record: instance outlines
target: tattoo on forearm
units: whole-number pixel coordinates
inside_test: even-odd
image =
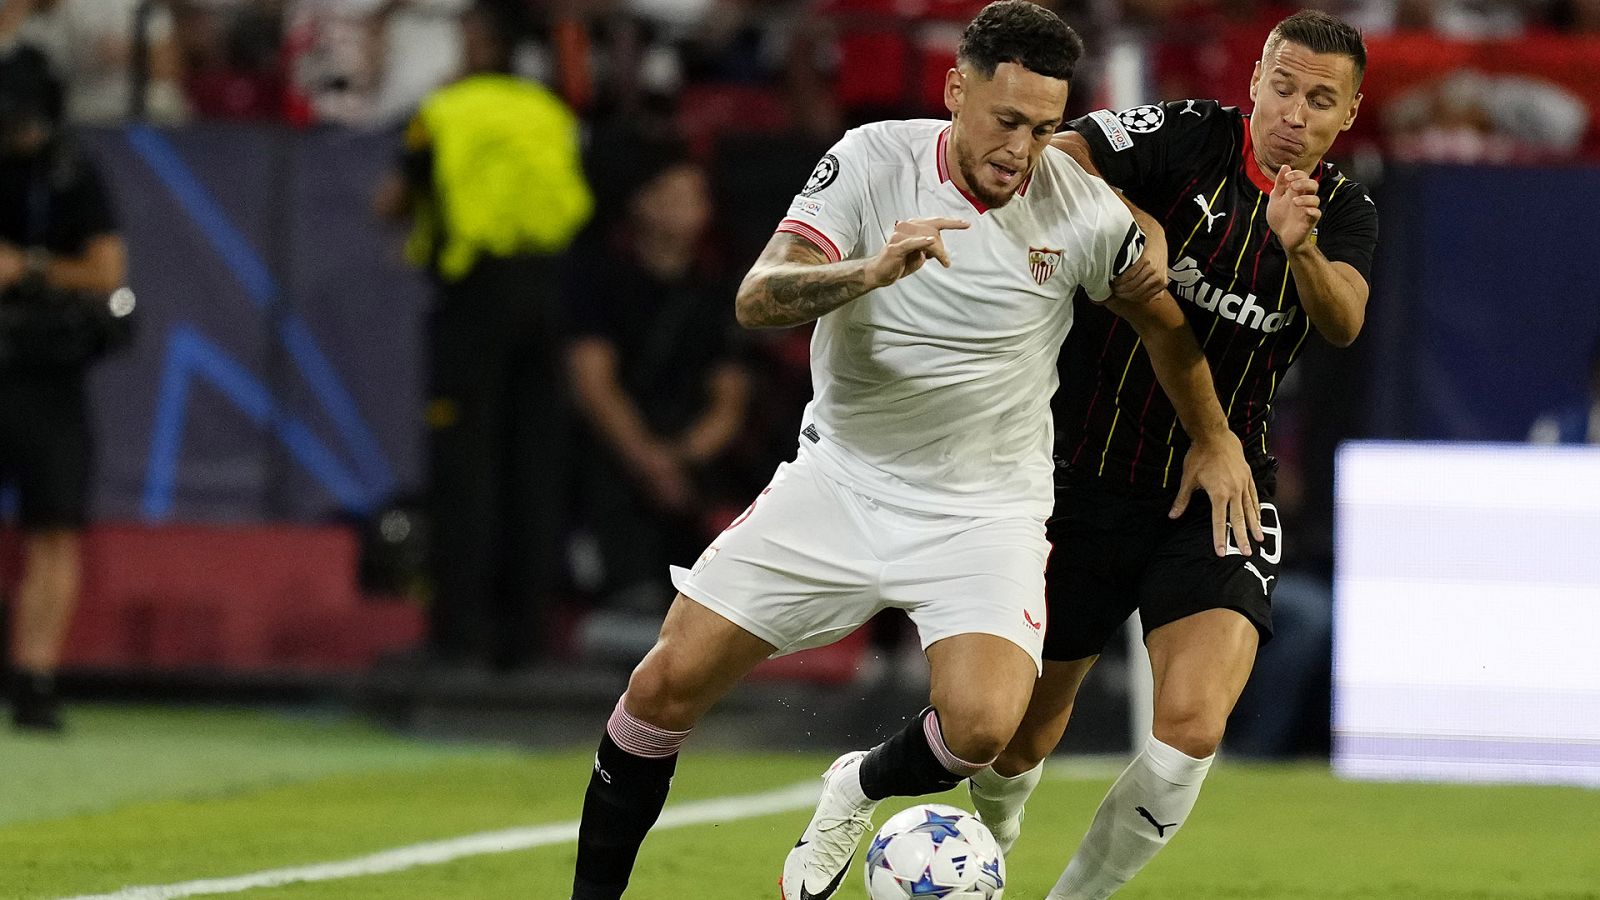
[[[773,274],[765,280],[764,289],[755,295],[755,307],[763,313],[763,318],[781,321],[809,321],[827,313],[862,295],[868,290],[863,273],[854,273],[845,278],[840,278],[838,273],[814,270],[797,270]]]
[[[826,257],[808,241],[789,235],[778,235],[763,254],[761,263],[782,268],[761,278],[744,299],[747,319],[769,325],[792,325],[811,321],[855,299],[870,290],[865,273],[858,265],[828,263]]]

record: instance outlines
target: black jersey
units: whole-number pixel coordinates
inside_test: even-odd
[[[1118,114],[1100,110],[1070,123],[1090,144],[1094,161],[1105,178],[1164,226],[1169,245],[1169,284],[1208,359],[1222,406],[1252,461],[1265,457],[1273,396],[1284,373],[1301,351],[1312,327],[1302,308],[1285,254],[1266,222],[1271,182],[1253,161],[1247,118],[1238,109],[1202,99],[1136,107]],[[1061,357],[1061,386],[1055,405],[1058,458],[1093,475],[1150,486],[1176,488],[1188,440],[1136,334],[1127,322],[1079,298],[1075,323]],[[1328,260],[1348,263],[1367,279],[1377,239],[1377,212],[1365,188],[1323,161],[1311,175],[1318,180],[1323,214],[1313,235]]]

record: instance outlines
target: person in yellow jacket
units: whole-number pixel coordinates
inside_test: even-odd
[[[413,223],[406,256],[430,275],[438,293],[429,322],[428,494],[433,582],[427,658],[445,667],[519,668],[536,662],[541,645],[543,605],[556,590],[568,421],[562,372],[558,260],[593,212],[593,199],[581,169],[578,118],[562,100],[544,87],[510,74],[515,25],[497,4],[479,2],[462,14],[464,76],[427,97],[407,128],[400,170],[379,193],[378,211]]]

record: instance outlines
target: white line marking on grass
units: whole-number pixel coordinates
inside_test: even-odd
[[[110,893],[70,897],[65,900],[157,900],[236,893],[262,888],[384,874],[476,856],[510,852],[572,842],[578,837],[579,822],[572,822],[508,829],[407,846],[341,861],[269,870],[245,875],[160,885],[127,887]],[[676,804],[664,811],[655,830],[734,821],[808,808],[815,805],[821,786],[815,779],[767,792]],[[1046,767],[1048,781],[1097,780],[1116,776],[1127,762],[1115,757],[1068,758],[1051,761]]]
[[[261,888],[392,873],[416,867],[444,863],[466,857],[510,852],[576,841],[580,823],[573,821],[549,825],[508,829],[407,846],[342,861],[270,870],[235,877],[208,879],[163,885],[129,887],[111,893],[76,896],[68,900],[154,900],[235,893]],[[814,780],[767,792],[677,804],[665,809],[655,830],[732,821],[810,808],[815,804],[820,792],[820,781]]]

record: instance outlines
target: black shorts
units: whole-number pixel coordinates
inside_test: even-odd
[[[16,374],[0,372],[0,487],[15,488],[19,502],[19,523],[24,530],[80,529],[86,524],[88,511],[93,445],[84,380],[80,373],[54,374]]]
[[[1209,499],[1197,491],[1184,515],[1175,521],[1168,518],[1173,492],[1111,482],[1068,468],[1057,469],[1055,508],[1046,532],[1053,547],[1047,572],[1048,627],[1043,654],[1044,660],[1069,661],[1097,655],[1133,611],[1139,609],[1144,632],[1209,609],[1233,609],[1254,623],[1264,644],[1271,637],[1271,595],[1282,556],[1282,530],[1276,507],[1271,502],[1275,489],[1275,461],[1265,459],[1255,469],[1265,539],[1248,558],[1235,551],[1218,558],[1212,545]]]

